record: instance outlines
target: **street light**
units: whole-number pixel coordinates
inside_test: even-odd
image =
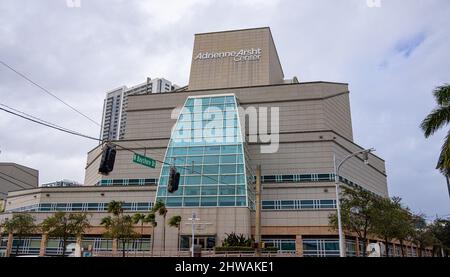
[[[355,156],[362,154],[364,163],[367,165],[368,163],[369,153],[370,153],[376,150],[373,148],[367,149],[361,151],[355,152],[347,156],[336,166],[336,157],[335,153],[333,157],[334,169],[335,179],[336,201],[336,205],[338,221],[339,244],[340,257],[345,257],[345,249],[343,233],[341,220],[340,203],[339,198],[340,184],[339,171],[341,167],[346,161]]]

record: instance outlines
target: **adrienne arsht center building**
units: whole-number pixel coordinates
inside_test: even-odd
[[[339,161],[349,154],[363,149],[353,138],[348,84],[322,81],[306,82],[285,78],[280,60],[269,28],[250,29],[196,34],[192,57],[189,84],[170,92],[128,96],[127,121],[124,138],[113,142],[119,145],[113,172],[105,176],[98,173],[102,150],[102,144],[88,152],[84,186],[37,188],[9,193],[6,205],[6,214],[16,211],[31,211],[40,221],[55,211],[85,211],[92,214],[92,227],[83,239],[83,244],[91,244],[97,252],[121,249],[119,245],[102,236],[101,218],[107,216],[106,206],[111,200],[124,201],[126,213],[148,212],[157,200],[164,201],[168,209],[167,219],[175,215],[182,216],[180,235],[181,250],[188,250],[191,244],[191,226],[188,219],[195,213],[201,224],[195,231],[195,241],[207,251],[219,246],[226,235],[233,232],[250,237],[255,235],[255,168],[261,164],[262,188],[261,234],[266,246],[276,246],[280,252],[301,256],[339,256],[338,233],[329,227],[328,216],[336,210],[333,154]],[[358,157],[351,158],[341,169],[342,182],[348,186],[361,187],[383,197],[388,197],[385,163],[380,157],[370,154],[368,166]],[[177,229],[163,224],[161,216],[157,216],[158,224],[154,231],[154,251],[177,251]],[[59,241],[36,234],[22,248],[29,253],[53,254],[61,251]],[[181,174],[179,190],[174,193],[167,193],[168,173],[172,163]],[[133,250],[150,250],[152,229],[146,225],[142,244],[138,241],[126,247]],[[154,169],[133,162],[133,154],[130,150],[160,160]],[[360,252],[357,239],[349,235],[346,239],[347,255],[355,255]],[[256,114],[257,127],[250,118]],[[6,245],[7,238],[3,237],[2,248]]]

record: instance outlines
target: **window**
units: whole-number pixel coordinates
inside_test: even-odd
[[[199,176],[186,176],[185,178],[184,176],[185,184],[186,185],[197,185],[201,184],[201,177]]]
[[[100,203],[88,203],[88,211],[95,211],[99,210],[98,208],[98,204]]]
[[[218,194],[217,189],[218,191],[218,187],[216,186],[203,186],[201,190],[201,194],[204,195],[216,195]]]
[[[314,207],[314,201],[312,200],[301,200],[300,203],[302,209],[313,209]]]
[[[233,196],[220,196],[219,199],[219,206],[235,206],[235,197]]]
[[[217,206],[217,197],[202,197],[201,200],[201,206]]]
[[[157,192],[157,199],[165,202],[167,206],[184,206],[193,207],[198,206],[202,207],[217,206],[232,206],[236,205],[243,206],[247,205],[247,183],[251,182],[251,178],[247,180],[247,170],[243,164],[244,158],[240,126],[238,122],[238,112],[234,96],[205,96],[201,97],[188,97],[182,110],[170,139],[164,161],[171,164],[176,156],[175,163],[181,165],[177,168],[181,175],[179,190],[174,194],[165,193],[169,170],[167,166],[163,166]],[[198,123],[207,124],[208,130],[199,129]],[[175,195],[180,196],[182,201],[169,200]],[[187,129],[190,133],[187,140],[183,133]],[[192,114],[193,122],[189,122]],[[225,139],[225,145],[221,139]],[[224,108],[227,110],[222,114]],[[186,165],[186,169],[181,167]],[[241,185],[236,188],[236,184]],[[250,190],[250,194],[255,193]]]
[[[176,207],[182,206],[182,198],[180,197],[167,197],[167,202],[165,203],[169,206]]]
[[[184,197],[184,206],[188,207],[193,206],[199,206],[200,198],[198,197]]]

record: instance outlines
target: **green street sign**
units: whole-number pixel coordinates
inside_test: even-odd
[[[156,167],[156,162],[154,159],[147,157],[143,155],[137,154],[135,153],[133,157],[133,162],[139,164],[149,167],[154,168]]]

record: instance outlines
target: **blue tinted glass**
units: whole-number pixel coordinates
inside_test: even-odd
[[[201,206],[217,206],[217,197],[202,197],[201,200]]]
[[[185,195],[200,195],[200,186],[193,186],[191,187],[185,187]]]
[[[217,104],[223,104],[225,100],[225,97],[212,97],[211,100],[210,104],[212,105]]]
[[[198,197],[185,197],[184,200],[184,206],[188,207],[193,206],[199,206],[200,202],[200,198]]]
[[[167,200],[166,205],[169,206],[173,207],[177,207],[182,205],[182,198],[180,197],[167,197]]]
[[[229,153],[236,153],[237,151],[237,146],[235,145],[227,145],[225,146],[221,146],[222,150],[222,154]]]
[[[221,184],[235,184],[236,182],[236,176],[234,175],[222,175],[221,177],[220,175],[220,180],[219,180]]]
[[[233,163],[233,165],[236,161],[236,157],[238,156],[234,155],[222,155],[220,159],[220,162],[223,164],[229,163]]]
[[[215,155],[205,155],[204,158],[204,164],[218,164],[219,162],[219,156]]]
[[[203,175],[202,180],[202,184],[218,184],[219,182],[219,176],[217,175]]]
[[[220,185],[219,188],[219,194],[222,195],[235,195],[236,187],[232,185]]]
[[[236,206],[246,206],[246,197],[244,196],[240,196],[236,197]]]
[[[220,147],[218,146],[208,146],[206,147],[205,148],[205,154],[219,154],[220,152]]]
[[[246,196],[247,192],[246,169],[243,164],[245,160],[242,150],[243,146],[242,134],[238,120],[238,113],[235,96],[216,96],[188,98],[170,139],[164,162],[176,165],[177,169],[180,174],[180,187],[176,193],[167,193],[169,166],[163,166],[159,180],[157,192],[157,200],[167,201],[168,206],[184,206],[188,207],[203,206],[247,206]],[[253,191],[249,191],[249,197],[254,198]],[[216,195],[221,196],[219,200]],[[239,184],[238,189],[235,184]],[[236,195],[240,196],[236,200]]]
[[[203,168],[203,174],[218,174],[219,172],[219,166],[215,165],[204,165]]]
[[[222,165],[221,164],[220,169],[221,174],[228,174],[232,173],[230,174],[236,173],[236,165]]]
[[[235,206],[235,197],[233,196],[220,196],[219,199],[219,206]]]
[[[200,185],[201,183],[201,177],[199,176],[185,176],[184,179],[184,184],[187,185]]]
[[[217,186],[203,186],[202,189],[201,194],[204,195],[216,195],[218,194],[217,190]]]

